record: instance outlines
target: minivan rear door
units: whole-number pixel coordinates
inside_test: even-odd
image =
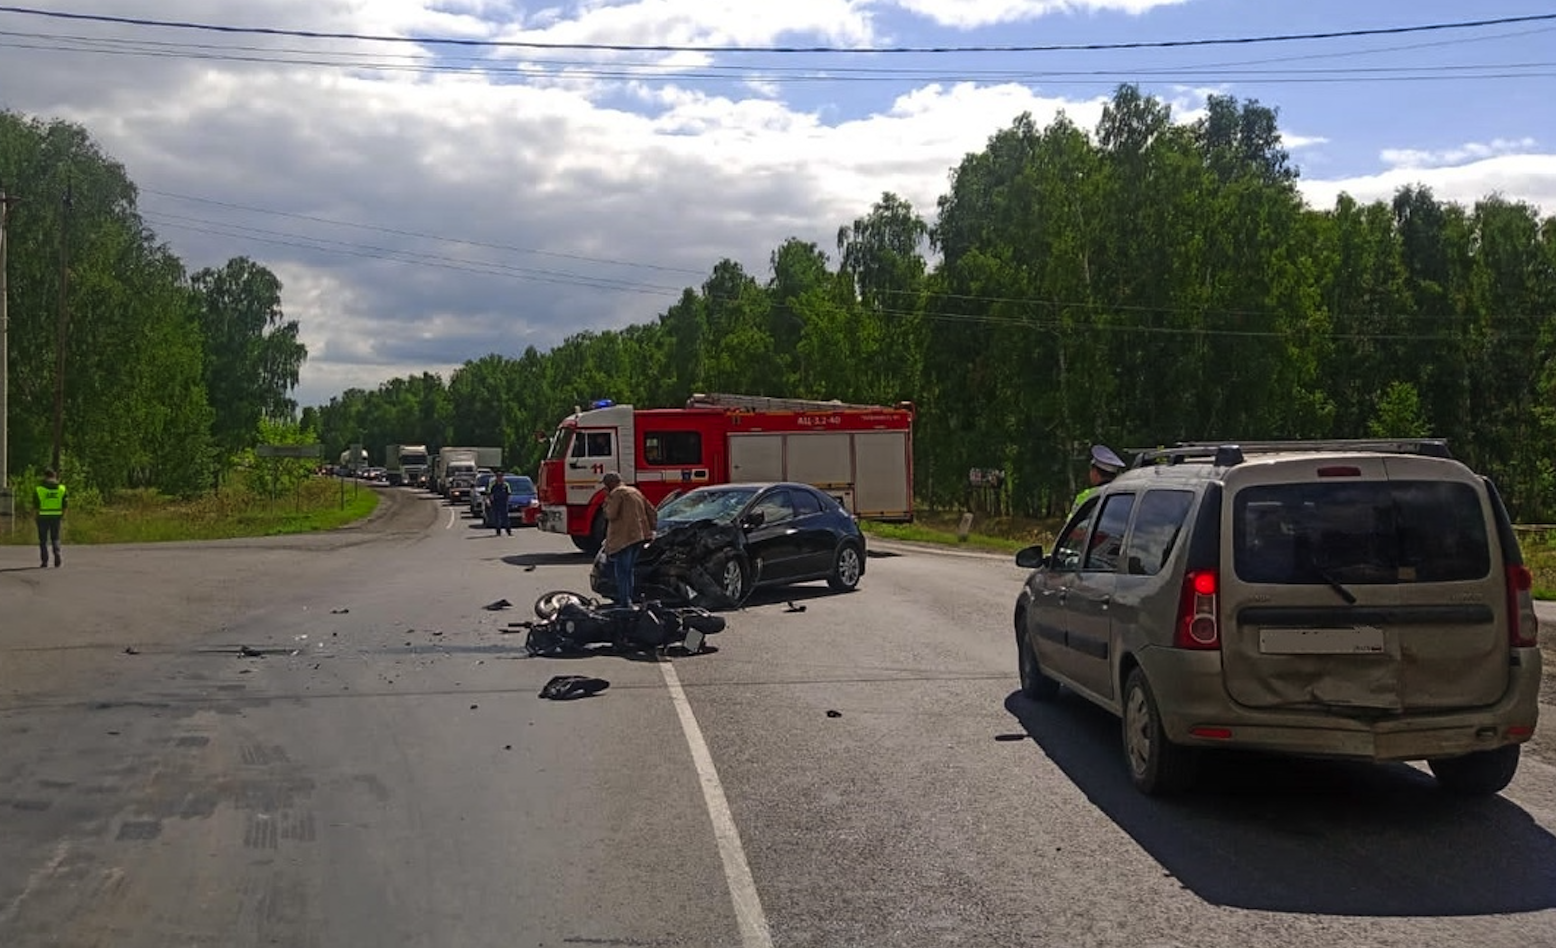
[[[1322,707],[1397,712],[1478,707],[1496,703],[1509,684],[1505,589],[1489,499],[1475,476],[1460,465],[1414,456],[1314,456],[1312,460],[1248,466],[1229,475],[1223,538],[1223,634],[1223,670],[1227,693],[1249,707]]]

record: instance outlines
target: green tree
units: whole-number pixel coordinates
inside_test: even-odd
[[[255,443],[261,420],[290,420],[297,406],[289,395],[296,387],[307,351],[298,338],[298,322],[286,320],[282,311],[280,282],[271,271],[246,257],[233,258],[220,269],[204,269],[195,274],[191,282],[197,297],[206,348],[206,385],[215,412],[214,437],[219,447],[229,455]]]

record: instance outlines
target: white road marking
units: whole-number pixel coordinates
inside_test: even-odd
[[[772,942],[767,920],[748,865],[740,837],[710,753],[691,707],[672,663],[662,660],[659,665],[684,732],[701,785],[706,806],[711,819],[744,948],[771,948]]]
[[[445,527],[446,530],[451,529],[454,524],[455,518],[455,512],[452,508],[448,511],[449,515],[449,520]]]

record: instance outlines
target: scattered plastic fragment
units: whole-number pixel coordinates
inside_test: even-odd
[[[828,718],[840,718],[842,715],[840,711],[828,709],[825,713]]]

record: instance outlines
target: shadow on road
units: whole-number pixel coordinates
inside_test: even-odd
[[[761,608],[775,605],[784,606],[791,602],[797,604],[844,594],[835,592],[823,583],[818,584],[772,587],[755,590],[742,605],[743,609]]]
[[[518,566],[550,566],[563,565],[570,566],[587,565],[592,562],[591,558],[580,552],[547,552],[518,554],[502,557],[501,561],[509,565]]]
[[[1466,800],[1439,790],[1430,776],[1406,765],[1379,765],[1227,753],[1206,756],[1194,791],[1172,800],[1149,799],[1134,789],[1125,772],[1117,718],[1066,692],[1053,702],[1035,703],[1015,692],[1004,706],[1079,789],[1188,889],[1212,904],[1265,911],[1387,917],[1475,915],[1540,911],[1556,907],[1556,839],[1522,809],[1504,797]]]

